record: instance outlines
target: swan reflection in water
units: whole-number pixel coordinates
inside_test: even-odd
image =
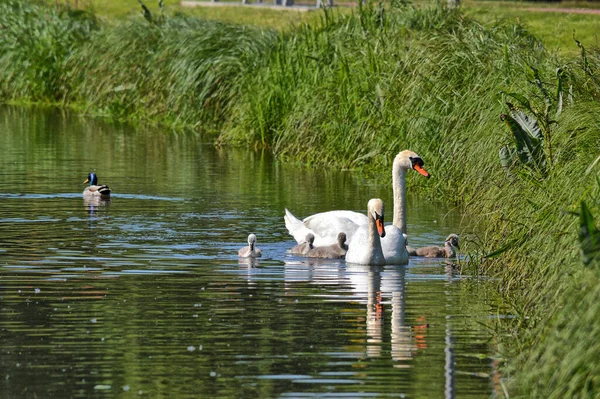
[[[389,340],[391,344],[391,358],[397,362],[396,366],[403,367],[403,362],[412,359],[421,345],[426,345],[424,334],[415,335],[415,328],[405,325],[405,266],[399,265],[374,266],[347,264],[342,260],[310,259],[285,260],[285,281],[291,288],[295,283],[304,282],[326,285],[336,285],[350,288],[351,297],[343,296],[344,300],[366,305],[366,342],[365,355],[369,357],[381,357],[383,353],[384,337],[385,307],[391,305],[391,332]],[[340,294],[334,294],[336,299],[340,299]],[[417,338],[423,341],[418,343]]]
[[[367,340],[366,355],[370,357],[382,357],[382,345],[384,341],[383,335],[385,320],[385,306],[391,305],[391,332],[390,336],[391,352],[391,358],[397,363],[395,367],[401,367],[403,362],[412,359],[418,350],[413,328],[405,324],[405,278],[406,270],[404,266],[397,265],[379,266],[380,267],[346,264],[347,276],[351,282],[354,294],[361,303],[366,303],[367,310],[366,315]]]
[[[250,257],[244,258],[238,257],[238,262],[241,267],[246,267],[250,273],[252,268],[256,268],[260,266],[260,258]],[[249,274],[249,278],[250,277],[252,276]]]
[[[409,368],[415,365],[413,359],[425,350],[435,349],[436,345],[429,342],[429,328],[428,319],[424,316],[414,318],[408,324],[406,318],[406,289],[407,267],[402,265],[371,266],[348,264],[342,259],[321,259],[303,258],[288,254],[283,260],[283,264],[272,265],[273,260],[244,258],[238,259],[239,265],[247,271],[247,284],[254,285],[262,279],[280,278],[283,273],[285,295],[295,295],[298,288],[307,284],[324,287],[316,293],[320,300],[345,304],[359,304],[361,308],[367,310],[354,320],[363,323],[362,353],[368,358],[389,358],[394,368]],[[443,349],[444,365],[444,398],[456,398],[456,366],[454,316],[450,311],[445,317]],[[454,267],[446,267],[446,285],[459,280],[454,277],[456,271]],[[446,292],[448,302],[452,301],[451,290]],[[492,365],[492,373],[497,369],[497,365]]]

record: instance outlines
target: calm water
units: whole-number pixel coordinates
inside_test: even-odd
[[[455,274],[440,261],[412,259],[407,267],[356,267],[340,261],[311,261],[285,253],[294,244],[283,223],[283,210],[286,206],[299,217],[329,209],[363,210],[369,197],[381,197],[391,205],[391,188],[358,180],[350,173],[309,169],[278,163],[267,154],[231,149],[216,149],[195,136],[112,125],[54,111],[0,108],[0,398],[94,397],[334,397],[479,398],[492,396],[498,378],[495,341],[492,332],[496,305],[484,282]],[[447,234],[458,231],[460,216],[440,206],[410,198],[408,214],[410,241],[415,246],[441,243]],[[88,171],[95,169],[101,183],[110,184],[114,196],[109,203],[86,204],[81,196]],[[252,265],[235,256],[251,231],[257,234],[264,257]]]

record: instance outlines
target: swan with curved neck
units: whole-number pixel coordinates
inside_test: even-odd
[[[406,217],[406,171],[411,169],[428,178],[430,177],[429,173],[423,168],[424,163],[421,157],[415,153],[409,150],[404,150],[396,155],[393,165],[392,172],[392,179],[394,206],[393,219],[393,225],[400,229],[403,234],[407,234]]]
[[[384,226],[384,205],[382,200],[375,198],[368,201],[368,211],[367,213],[368,223],[358,228],[352,238],[348,246],[348,250],[346,253],[346,262],[350,263],[368,265],[386,265],[386,260],[382,250],[381,239],[387,235]]]
[[[410,150],[405,150],[396,155],[393,165],[392,172],[392,179],[394,206],[393,219],[392,225],[386,226],[386,236],[382,241],[382,247],[385,259],[387,264],[407,264],[409,260],[409,254],[406,247],[407,243],[406,238],[407,227],[406,222],[406,171],[412,169],[429,179],[429,173],[423,168],[424,163],[420,156]]]
[[[406,171],[411,169],[428,178],[431,176],[423,167],[424,163],[421,157],[412,151],[404,150],[396,155],[392,169],[393,197],[394,201],[393,224],[386,227],[386,237],[381,242],[387,264],[404,264],[408,262],[408,254],[404,234],[406,234]],[[368,217],[358,212],[350,211],[332,211],[319,213],[308,217],[303,220],[298,219],[286,209],[284,218],[286,226],[289,232],[300,244],[309,232],[315,235],[315,246],[323,246],[335,244],[338,232],[345,232],[350,243],[359,226],[367,225]]]

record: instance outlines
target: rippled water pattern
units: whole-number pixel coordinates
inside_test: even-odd
[[[146,129],[135,130],[47,110],[0,108],[0,398],[96,397],[203,398],[339,397],[464,398],[489,397],[497,388],[496,346],[490,329],[496,309],[484,282],[458,275],[438,260],[412,259],[407,267],[364,267],[347,265],[342,261],[311,261],[285,253],[295,244],[285,230],[282,215],[286,206],[299,216],[331,209],[363,210],[369,197],[380,197],[391,204],[391,188],[356,179],[352,174],[278,163],[266,154],[213,147],[194,136]],[[408,216],[411,245],[436,245],[459,226],[460,216],[438,204],[422,203],[411,196]],[[114,192],[110,202],[85,202],[81,195],[88,172],[93,169]],[[253,231],[265,256],[258,261],[238,260],[236,253]],[[414,173],[410,184],[428,184]]]

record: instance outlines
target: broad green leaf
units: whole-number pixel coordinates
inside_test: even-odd
[[[541,128],[540,128],[536,119],[513,107],[510,112],[511,116],[515,119],[522,129],[527,132],[529,136],[538,140],[542,141],[544,138]]]
[[[581,246],[580,250],[582,262],[587,266],[591,264],[594,260],[598,260],[600,253],[600,231],[596,228],[592,214],[584,201],[581,202],[580,220],[579,237]]]
[[[506,124],[513,135],[515,142],[517,155],[520,161],[525,165],[542,170],[545,165],[543,150],[543,139],[538,139],[537,134],[542,134],[535,119],[529,117],[522,112],[512,109],[510,115],[502,114],[501,118]],[[517,120],[514,116],[518,118]]]

